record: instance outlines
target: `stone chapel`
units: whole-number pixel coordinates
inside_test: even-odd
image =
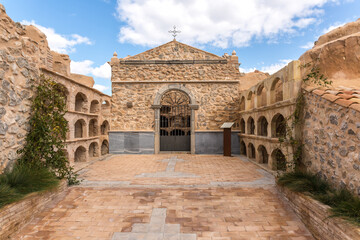
[[[111,130],[109,134],[110,152],[115,154],[124,153],[150,154],[165,151],[175,152],[179,151],[200,154],[218,154],[223,152],[223,136],[220,127],[224,122],[235,122],[232,135],[232,153],[240,153],[239,140],[239,101],[238,97],[241,75],[239,71],[239,62],[235,50],[230,57],[227,53],[221,57],[174,40],[167,43],[134,56],[130,56],[118,59],[116,52],[110,62],[112,70],[112,111]]]

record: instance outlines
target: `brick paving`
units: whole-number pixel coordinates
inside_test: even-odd
[[[292,211],[280,201],[275,191],[273,178],[245,159],[234,157],[186,155],[126,155],[122,156],[114,156],[90,165],[82,171],[82,176],[85,180],[82,185],[70,188],[67,196],[55,206],[49,208],[38,216],[13,239],[82,239],[147,240],[157,239],[166,240],[228,240],[251,239],[313,239],[308,231]],[[177,173],[183,173],[187,176],[169,177],[170,172]]]

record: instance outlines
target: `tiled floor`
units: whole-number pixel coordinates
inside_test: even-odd
[[[83,171],[82,176],[85,180],[81,186],[71,187],[66,197],[54,207],[46,210],[13,239],[78,239],[149,240],[155,239],[168,240],[194,240],[281,239],[313,239],[305,227],[292,211],[279,200],[274,190],[274,179],[251,163],[236,157],[185,155],[135,155],[127,156],[115,156],[104,161],[96,162]]]

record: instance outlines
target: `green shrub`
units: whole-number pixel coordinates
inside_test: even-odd
[[[307,193],[315,199],[331,207],[332,214],[331,217],[342,217],[356,224],[360,225],[360,199],[352,194],[351,192],[344,188],[339,190],[330,187],[328,183],[317,176],[309,173],[298,171],[286,173],[279,177],[278,182],[279,185],[284,186],[295,192]]]
[[[59,185],[59,181],[55,175],[47,169],[42,167],[39,168],[31,167],[25,164],[19,164],[15,165],[12,171],[4,173],[0,178],[0,183],[4,183],[8,185],[19,193],[22,194],[27,194],[33,192],[47,190],[55,187]]]
[[[342,217],[358,225],[360,225],[360,199],[356,198],[351,199],[353,200],[343,201],[342,201],[332,208],[333,216],[337,216]]]
[[[330,189],[330,187],[328,183],[323,180],[319,177],[305,172],[299,171],[294,171],[296,172],[291,172],[283,174],[278,180],[279,185],[287,187],[293,191],[298,192],[306,192],[314,194],[326,194]]]
[[[1,208],[6,205],[11,203],[17,201],[23,197],[24,196],[16,192],[16,190],[12,188],[8,185],[3,183],[0,183],[0,208]]]

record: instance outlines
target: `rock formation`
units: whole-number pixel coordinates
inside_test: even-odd
[[[333,87],[345,86],[358,89],[360,85],[360,18],[357,21],[349,23],[343,26],[333,30],[320,37],[313,48],[304,53],[299,59],[302,63],[302,65],[309,63],[313,66],[318,66],[320,70],[328,79],[333,81]],[[302,70],[303,77],[310,72],[311,67]]]

